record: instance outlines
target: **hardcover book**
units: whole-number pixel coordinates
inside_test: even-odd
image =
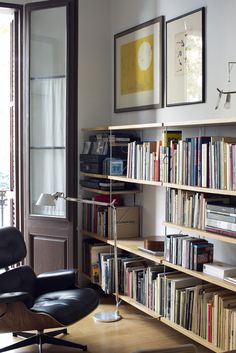
[[[218,261],[213,261],[215,262],[203,264],[203,272],[210,275],[218,277],[223,279],[225,276],[236,275],[236,266],[235,266],[225,263]]]

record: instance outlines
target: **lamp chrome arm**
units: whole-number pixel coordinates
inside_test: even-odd
[[[116,200],[115,199],[110,203],[102,202],[93,200],[85,199],[81,198],[83,197],[69,197],[65,196],[64,192],[57,192],[52,194],[42,193],[36,203],[36,205],[41,206],[53,206],[55,205],[55,201],[61,198],[67,201],[77,202],[78,203],[95,205],[108,207],[115,208],[115,204]]]

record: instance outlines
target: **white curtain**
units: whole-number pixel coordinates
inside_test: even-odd
[[[62,199],[57,202],[55,207],[44,207],[34,206],[41,193],[52,193],[58,191],[66,192],[65,187],[66,156],[65,152],[66,140],[66,78],[42,78],[31,80],[30,87],[30,150],[30,185],[31,207],[31,212],[35,214],[42,214],[52,216],[65,216],[65,203]]]

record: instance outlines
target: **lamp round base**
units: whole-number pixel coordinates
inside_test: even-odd
[[[96,313],[93,317],[96,322],[113,322],[118,321],[122,318],[119,314],[114,311],[115,312],[109,311],[107,312],[100,312]]]

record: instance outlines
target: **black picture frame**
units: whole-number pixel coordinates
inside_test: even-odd
[[[172,19],[166,22],[166,107],[192,104],[205,103],[205,8],[203,7]]]
[[[119,33],[114,36],[114,113],[160,108],[163,107],[164,91],[164,87],[163,83],[164,77],[164,61],[163,57],[164,53],[163,47],[164,43],[163,37],[164,29],[164,16],[158,17]]]

